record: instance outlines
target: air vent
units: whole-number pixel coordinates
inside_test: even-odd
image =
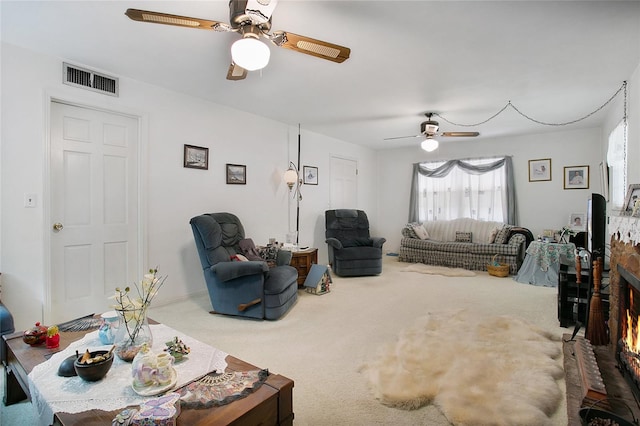
[[[94,71],[78,67],[67,63],[63,63],[63,83],[73,86],[87,89],[112,96],[118,96],[118,79],[98,73]]]

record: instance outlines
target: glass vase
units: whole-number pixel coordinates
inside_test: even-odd
[[[116,310],[119,317],[119,324],[114,338],[115,352],[118,357],[124,361],[131,362],[145,343],[151,348],[153,341],[152,335],[147,318],[147,310],[145,306],[144,308],[134,309]]]

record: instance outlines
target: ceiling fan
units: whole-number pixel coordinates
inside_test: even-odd
[[[349,58],[350,49],[342,46],[284,31],[271,31],[271,16],[277,4],[277,0],[230,0],[229,4],[230,12],[229,24],[215,21],[136,9],[127,9],[125,14],[131,19],[137,21],[209,30],[220,32],[237,32],[243,36],[231,46],[232,61],[227,74],[227,80],[241,80],[246,78],[247,72],[263,68],[267,65],[270,54],[268,46],[259,40],[265,38],[277,46],[331,61],[340,63]]]
[[[429,112],[424,114],[427,118],[427,121],[422,122],[420,128],[420,134],[416,135],[396,137],[386,138],[383,140],[392,140],[408,138],[417,138],[422,137],[426,139],[421,144],[422,149],[429,152],[433,151],[438,148],[439,143],[435,138],[436,136],[449,137],[475,137],[479,136],[479,132],[439,132],[439,122],[432,120],[433,112]]]

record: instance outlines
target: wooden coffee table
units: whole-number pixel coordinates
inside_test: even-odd
[[[183,409],[177,420],[178,425],[293,425],[292,391],[294,384],[292,380],[278,374],[269,374],[268,378],[260,388],[246,397],[223,406],[206,409]],[[65,348],[70,344],[83,337],[88,332],[60,332],[60,347],[53,350],[47,349],[45,345],[32,347],[22,342],[22,332],[4,335],[1,344],[6,344],[6,360],[2,360],[5,367],[5,383],[4,404],[9,405],[30,397],[27,376],[35,366],[45,361],[49,355]],[[93,410],[74,414],[66,413],[55,413],[53,421],[54,425],[111,425],[111,421],[120,410],[112,411]],[[227,371],[244,371],[260,369],[230,355],[226,357]]]

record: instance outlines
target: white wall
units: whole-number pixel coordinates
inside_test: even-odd
[[[141,133],[145,160],[144,180],[146,261],[142,269],[157,265],[168,280],[154,303],[160,304],[206,292],[202,273],[189,224],[190,217],[207,212],[228,211],[239,215],[247,234],[258,244],[266,243],[270,236],[284,242],[286,231],[295,228],[295,205],[282,178],[290,160],[297,161],[297,126],[291,126],[162,89],[125,78],[120,78],[120,96],[116,98],[61,84],[62,59],[49,57],[2,43],[2,97],[0,270],[2,274],[2,300],[14,314],[16,329],[25,329],[37,321],[46,321],[43,311],[48,274],[46,236],[50,229],[47,216],[46,171],[46,145],[48,101],[51,97],[109,110],[129,113],[142,117]],[[305,131],[303,122],[301,163],[319,167],[319,186],[303,186],[304,199],[301,205],[301,243],[319,248],[319,262],[327,263],[324,224],[319,222],[329,199],[329,157],[336,153],[356,159],[361,168],[358,207],[370,210],[375,214],[376,196],[375,151]],[[209,169],[205,171],[183,168],[183,144],[209,147]],[[225,163],[243,164],[247,166],[247,185],[226,185]],[[38,198],[38,208],[23,208],[24,193],[36,193]]]
[[[297,161],[297,125],[286,125],[194,98],[185,96],[121,77],[120,98],[114,98],[66,86],[61,83],[62,59],[48,57],[2,43],[1,83],[0,210],[0,271],[2,275],[2,300],[14,314],[17,329],[24,329],[43,318],[43,304],[47,273],[45,238],[51,224],[46,222],[45,173],[48,96],[106,109],[142,116],[142,132],[145,154],[146,209],[145,222],[148,266],[157,266],[170,277],[155,303],[164,303],[204,292],[204,282],[188,222],[189,218],[200,213],[227,210],[239,215],[250,237],[262,244],[271,236],[284,242],[286,232],[295,228],[295,204],[281,178],[290,161]],[[557,228],[566,224],[571,213],[585,211],[588,194],[600,191],[599,164],[604,157],[604,141],[610,129],[570,130],[479,142],[445,141],[435,154],[427,154],[418,147],[377,152],[306,131],[302,122],[301,164],[319,167],[319,186],[302,185],[300,243],[319,248],[321,264],[326,262],[323,213],[329,206],[329,157],[333,155],[357,160],[359,169],[357,207],[367,211],[371,221],[373,235],[387,237],[386,251],[398,251],[402,226],[407,222],[412,163],[426,160],[513,155],[519,210],[519,223],[537,234],[546,228]],[[629,183],[640,183],[640,170],[636,168],[640,155],[640,67],[629,80]],[[210,147],[210,165],[207,171],[182,168],[182,152],[184,143]],[[563,190],[563,166],[590,165],[590,188],[586,190]],[[552,182],[528,182],[528,159],[552,158]],[[225,163],[247,164],[247,185],[225,185]],[[24,193],[37,193],[39,205],[33,209],[23,208]],[[619,119],[619,99],[607,115],[612,127]]]
[[[599,164],[602,159],[602,133],[600,128],[576,130],[567,130],[490,140],[474,141],[444,140],[437,151],[430,153],[421,150],[418,144],[411,148],[382,151],[378,152],[378,168],[382,178],[379,193],[379,211],[378,218],[383,227],[382,234],[387,240],[385,251],[399,251],[401,237],[400,231],[408,219],[410,187],[413,163],[428,161],[510,155],[513,159],[518,214],[518,225],[528,228],[536,235],[541,234],[544,229],[558,229],[568,224],[571,213],[586,213],[587,199],[591,192],[601,192]],[[590,189],[563,190],[564,166],[590,165]],[[551,157],[552,181],[528,182],[528,160]]]

